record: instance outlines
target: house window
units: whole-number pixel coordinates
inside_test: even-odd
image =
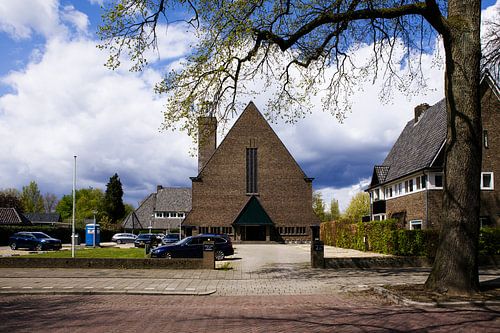
[[[488,141],[488,132],[487,130],[483,130],[483,140],[484,148],[489,148]]]
[[[407,181],[405,181],[405,193],[409,193],[409,182]]]
[[[428,176],[425,175],[421,176],[421,185],[422,189],[425,189],[426,187],[427,177]]]
[[[418,230],[422,229],[422,220],[411,220],[410,223],[410,230]]]
[[[209,227],[199,227],[199,234],[204,234],[209,233]]]
[[[413,192],[413,179],[411,179],[408,181],[409,187],[409,191],[412,192]]]
[[[493,176],[493,172],[482,172],[481,175],[481,189],[486,190],[492,190],[494,189]]]
[[[420,176],[416,178],[416,189],[419,190],[420,190],[421,186],[421,178]]]
[[[257,148],[246,148],[246,177],[247,193],[250,194],[258,193],[257,182]]]
[[[155,218],[163,218],[164,216],[163,212],[155,212]]]
[[[436,184],[434,184],[436,188],[442,188],[443,186],[443,176],[441,175],[435,175],[434,177],[435,183]]]
[[[392,197],[393,195],[393,190],[392,185],[389,189],[389,197]]]

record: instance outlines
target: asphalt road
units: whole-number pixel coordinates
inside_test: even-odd
[[[103,296],[50,296],[38,295],[4,296],[0,299],[0,332],[83,332],[87,333],[100,332],[308,332],[500,332],[500,307],[484,307],[451,309],[439,308],[423,308],[391,306],[370,297],[356,297],[345,295],[265,296],[129,296],[125,295]]]

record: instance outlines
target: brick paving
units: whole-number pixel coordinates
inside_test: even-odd
[[[65,296],[29,295],[14,296],[10,295],[0,298],[0,332],[7,332],[122,332],[164,332],[168,331],[187,332],[366,332],[500,332],[500,307],[474,307],[454,309],[406,307],[390,306],[370,298],[348,297],[344,295],[297,295],[275,296],[211,296],[207,297],[185,296],[80,295]]]

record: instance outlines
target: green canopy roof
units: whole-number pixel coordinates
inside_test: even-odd
[[[252,196],[247,203],[234,222],[233,225],[240,225],[238,226],[247,225],[253,226],[262,225],[274,225],[271,219],[262,206],[259,201],[255,196]]]

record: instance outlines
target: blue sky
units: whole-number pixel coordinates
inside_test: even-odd
[[[189,176],[195,176],[197,170],[192,143],[185,133],[158,131],[162,121],[163,97],[155,95],[152,88],[167,67],[176,65],[189,51],[189,45],[195,38],[181,25],[170,26],[168,35],[162,35],[160,47],[161,61],[153,61],[153,66],[141,73],[129,73],[125,67],[112,72],[103,66],[107,55],[96,48],[97,40],[95,33],[100,20],[100,0],[23,0],[21,1],[0,1],[0,133],[0,188],[19,188],[33,180],[37,181],[43,193],[50,192],[60,195],[71,193],[73,155],[78,155],[78,187],[96,187],[104,189],[109,177],[118,172],[124,186],[125,201],[135,205],[160,184],[167,186],[190,186]],[[320,110],[319,96],[313,114],[293,125],[278,122],[271,125],[309,177],[315,177],[314,188],[321,191],[327,202],[332,197],[339,199],[342,208],[346,207],[350,197],[367,185],[374,164],[381,163],[407,121],[411,119],[414,106],[424,102],[434,104],[443,97],[443,70],[440,54],[424,55],[423,62],[429,89],[407,96],[395,91],[388,102],[382,103],[379,97],[381,81],[359,83],[353,96],[352,112],[341,125],[333,116]],[[365,59],[370,50],[368,46],[355,51],[352,56],[356,59]],[[252,99],[264,113],[267,98],[263,95]],[[492,7],[483,12],[483,17],[490,17],[496,12]],[[483,1],[483,9],[493,4],[498,8],[500,2]]]

